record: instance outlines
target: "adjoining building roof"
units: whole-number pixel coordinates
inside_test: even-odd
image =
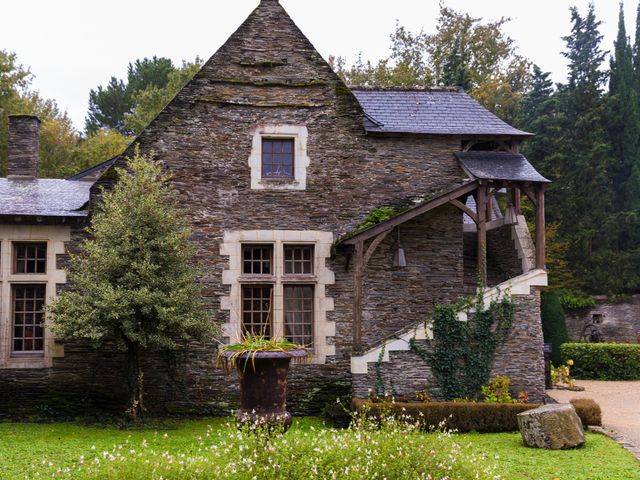
[[[115,156],[115,157],[100,163],[84,171],[78,173],[68,178],[68,180],[96,181],[101,175],[105,171],[113,165],[118,157],[119,156]]]
[[[455,154],[463,169],[475,179],[486,180],[512,181],[544,183],[551,182],[536,171],[536,170],[523,155],[505,152],[485,151],[469,151],[467,152],[459,152]]]
[[[56,217],[80,217],[87,216],[87,211],[83,210],[89,200],[90,190],[92,182],[55,179],[37,179],[29,180],[0,178],[0,215]]]
[[[356,87],[352,90],[366,114],[364,124],[367,132],[378,133],[450,134],[455,135],[492,135],[531,136],[532,134],[517,129],[507,124],[481,105],[462,90],[448,88],[444,89],[376,89]]]

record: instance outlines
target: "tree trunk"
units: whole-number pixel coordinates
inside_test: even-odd
[[[126,413],[130,421],[134,423],[138,423],[142,420],[145,410],[144,406],[143,383],[143,374],[141,366],[141,347],[137,344],[129,344],[128,349],[128,385],[130,400],[130,404]]]

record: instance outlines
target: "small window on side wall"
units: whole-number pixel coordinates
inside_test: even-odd
[[[262,178],[273,178],[294,179],[294,139],[284,139],[262,138]]]
[[[30,274],[42,274],[46,273],[46,264],[47,246],[46,242],[17,242],[13,244],[14,246],[14,265],[13,272],[16,274],[21,274],[25,273]]]

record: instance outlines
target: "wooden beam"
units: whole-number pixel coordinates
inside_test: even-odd
[[[535,208],[537,208],[537,203],[536,194],[534,193],[532,194],[526,187],[522,186],[521,189],[529,199],[532,203]]]
[[[360,241],[355,244],[353,259],[354,269],[353,279],[354,281],[353,312],[353,352],[359,352],[362,345],[361,337],[362,333],[362,302],[363,288],[364,266],[364,241]]]
[[[545,250],[545,216],[544,193],[544,185],[539,185],[536,190],[536,246],[536,268],[545,269],[545,262],[546,264],[545,255],[546,255]]]
[[[391,231],[392,230],[388,230],[383,232],[374,239],[369,246],[364,254],[363,271],[376,249]]]
[[[512,189],[512,204],[514,205],[516,214],[519,215],[521,214],[521,192],[519,188],[515,187],[513,188]]]
[[[354,245],[363,240],[367,240],[377,236],[381,233],[389,230],[429,211],[448,203],[453,199],[457,199],[475,190],[478,186],[478,181],[472,181],[434,199],[412,208],[396,216],[389,220],[382,222],[359,233],[350,238],[348,238],[340,243],[347,245]]]
[[[483,287],[487,287],[487,260],[486,256],[487,252],[486,247],[487,230],[486,219],[487,189],[486,185],[479,185],[477,192],[477,209],[478,213],[477,232],[477,249],[478,271],[479,280]]]
[[[477,214],[463,203],[456,199],[453,199],[448,202],[461,210],[465,213],[477,224],[478,220],[477,219]]]

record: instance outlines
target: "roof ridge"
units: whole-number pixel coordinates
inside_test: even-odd
[[[370,91],[391,92],[395,91],[400,92],[422,92],[445,93],[467,93],[461,86],[418,86],[420,85],[412,86],[379,86],[357,85],[349,85],[349,88],[353,91]]]

